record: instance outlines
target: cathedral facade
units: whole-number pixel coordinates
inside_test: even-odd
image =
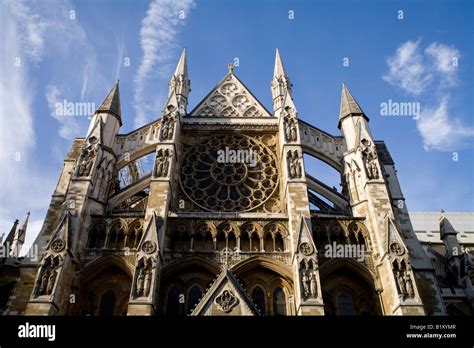
[[[384,142],[373,139],[368,118],[347,88],[343,84],[338,125],[342,135],[334,136],[300,119],[292,95],[292,86],[277,50],[271,89],[274,110],[268,111],[238,78],[230,64],[227,74],[193,110],[187,110],[190,86],[184,50],[170,82],[168,97],[160,118],[127,134],[120,134],[122,120],[118,82],[92,116],[86,137],[75,139],[67,155],[42,228],[36,242],[41,256],[37,260],[4,258],[0,270],[3,287],[9,285],[4,314],[49,315],[427,315],[448,315],[433,265],[415,234],[398,180],[393,160]],[[337,170],[341,176],[341,190],[329,187],[306,170],[303,155],[315,157]],[[468,310],[472,310],[472,279],[465,275],[460,281],[465,285]],[[445,237],[454,235],[449,221],[442,216],[441,224]]]

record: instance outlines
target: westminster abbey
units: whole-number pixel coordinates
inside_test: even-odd
[[[236,75],[232,65],[219,83],[193,109],[187,108],[190,85],[184,49],[170,82],[167,100],[158,119],[127,134],[120,133],[122,120],[119,84],[115,84],[93,115],[86,136],[75,139],[65,159],[44,223],[35,243],[40,257],[13,257],[14,249],[24,242],[26,223],[14,227],[3,243],[5,254],[0,260],[0,304],[4,315],[115,315],[166,316],[189,315],[428,315],[471,314],[474,307],[472,258],[467,249],[460,248],[455,230],[445,214],[441,214],[438,224],[446,253],[442,255],[444,273],[440,274],[427,250],[417,237],[398,181],[393,159],[384,141],[375,140],[370,130],[368,117],[343,83],[339,117],[334,117],[342,134],[332,135],[300,119],[292,94],[292,86],[277,49],[273,78],[271,82],[272,110],[267,110]],[[308,156],[314,157],[340,172],[341,190],[319,181],[317,173],[310,173],[304,162]]]

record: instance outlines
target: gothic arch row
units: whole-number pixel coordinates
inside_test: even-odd
[[[125,248],[136,249],[143,235],[143,219],[134,219],[130,220],[121,218],[117,218],[109,222],[104,219],[95,220],[89,230],[87,243],[86,247],[90,249],[121,249]]]
[[[173,227],[168,232],[168,249],[174,251],[217,251],[227,248],[247,252],[284,252],[289,250],[289,238],[288,232],[284,225],[280,223],[270,222],[264,225],[253,222],[246,222],[240,225],[235,222],[224,222],[217,224],[213,222],[206,221],[201,222],[194,226],[184,223],[180,223]]]
[[[341,220],[343,221],[334,220],[327,222],[322,222],[321,220],[313,219],[313,237],[318,249],[323,249],[324,245],[329,245],[335,243],[339,245],[354,244],[363,245],[366,251],[372,250],[370,237],[367,229],[363,223],[357,221],[353,221]]]
[[[282,263],[267,257],[255,257],[246,260],[234,266],[231,270],[238,279],[249,297],[262,315],[295,315],[293,304],[293,283],[290,269]],[[168,316],[189,315],[205,294],[221,271],[220,267],[212,261],[197,257],[191,257],[171,263],[163,268],[160,295],[163,300],[161,306],[161,314]]]

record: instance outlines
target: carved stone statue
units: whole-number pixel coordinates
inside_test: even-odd
[[[94,161],[98,151],[98,147],[97,138],[91,136],[88,140],[88,145],[83,148],[80,159],[77,172],[77,176],[89,176],[91,172]]]
[[[375,148],[368,139],[364,139],[360,142],[362,143],[361,147],[361,151],[368,178],[371,179],[379,179],[379,173],[377,165],[377,154]]]
[[[302,174],[302,172],[299,153],[298,154],[298,150],[290,151],[292,150],[288,151],[287,156],[288,170],[290,179],[297,178],[301,178]]]
[[[316,275],[316,271],[312,270],[314,271],[310,272],[310,292],[312,297],[315,298],[317,297],[317,288]]]
[[[399,290],[400,294],[404,296],[406,296],[407,293],[403,276],[399,270],[397,269],[395,272],[395,276]]]
[[[54,269],[53,269],[48,279],[47,289],[46,290],[46,294],[49,295],[51,294],[54,287],[57,276],[57,271]]]
[[[49,269],[45,269],[40,279],[40,284],[37,293],[38,296],[45,294],[46,292],[47,287],[50,273]]]
[[[170,163],[169,165],[169,161],[171,157],[171,151],[167,149],[163,150],[161,149],[157,152],[156,161],[156,166],[155,175],[157,177],[164,177],[168,176],[169,169]]]
[[[409,298],[413,298],[415,295],[415,294],[411,277],[408,271],[405,271],[403,276],[406,290],[407,293],[406,294]]]
[[[144,284],[144,296],[148,296],[150,291],[151,283],[151,276],[152,272],[149,268],[146,272]]]
[[[144,272],[143,265],[141,265],[139,269],[139,272],[137,277],[136,292],[136,297],[140,297],[143,293],[144,289]]]
[[[310,293],[310,287],[309,280],[307,274],[305,270],[304,269],[302,273],[302,277],[303,291],[305,296],[308,297]]]
[[[285,117],[284,116],[284,121],[285,137],[286,141],[296,141],[297,139],[297,126],[296,115],[295,115],[293,110],[292,109],[287,107],[285,110],[287,113]]]
[[[161,125],[161,140],[169,140],[173,137],[176,119],[175,111],[173,106],[170,106],[169,109],[165,115],[163,115]]]

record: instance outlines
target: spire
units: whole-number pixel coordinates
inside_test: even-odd
[[[14,222],[12,227],[6,239],[4,240],[3,245],[6,246],[8,242],[11,245],[14,239],[16,233],[17,225],[19,224],[19,220],[17,218]]]
[[[343,82],[342,89],[342,90],[339,119],[345,118],[344,117],[352,114],[365,115],[361,108],[360,107],[357,102],[351,94],[344,83]]]
[[[276,48],[275,64],[274,69],[274,77],[279,77],[286,76],[287,78],[287,75],[284,67],[282,61],[278,48]]]
[[[276,116],[278,111],[287,106],[284,104],[292,98],[292,85],[290,80],[283,65],[281,57],[277,47],[276,51],[274,73],[273,78],[271,84],[271,89],[273,100],[273,108]],[[289,98],[286,97],[289,96]]]
[[[186,48],[183,48],[178,64],[175,71],[174,76],[176,76],[183,75],[187,77],[188,73],[187,72],[186,50]]]
[[[27,212],[25,219],[22,224],[18,230],[18,238],[16,238],[24,244],[26,233],[27,228],[30,214],[30,212]]]
[[[119,79],[114,85],[110,91],[102,102],[96,112],[109,112],[117,116],[121,126],[122,125],[121,116],[120,98],[119,87]]]
[[[165,110],[168,105],[173,105],[180,110],[186,110],[187,105],[187,101],[190,90],[190,82],[188,76],[186,54],[186,48],[184,48],[182,52],[178,63],[174,73],[170,81],[169,86],[168,100],[165,106]]]
[[[25,218],[25,219],[21,225],[17,230],[14,237],[13,241],[11,245],[11,256],[17,256],[17,258],[20,254],[21,249],[25,241],[27,227],[29,218],[30,212],[28,212]]]

